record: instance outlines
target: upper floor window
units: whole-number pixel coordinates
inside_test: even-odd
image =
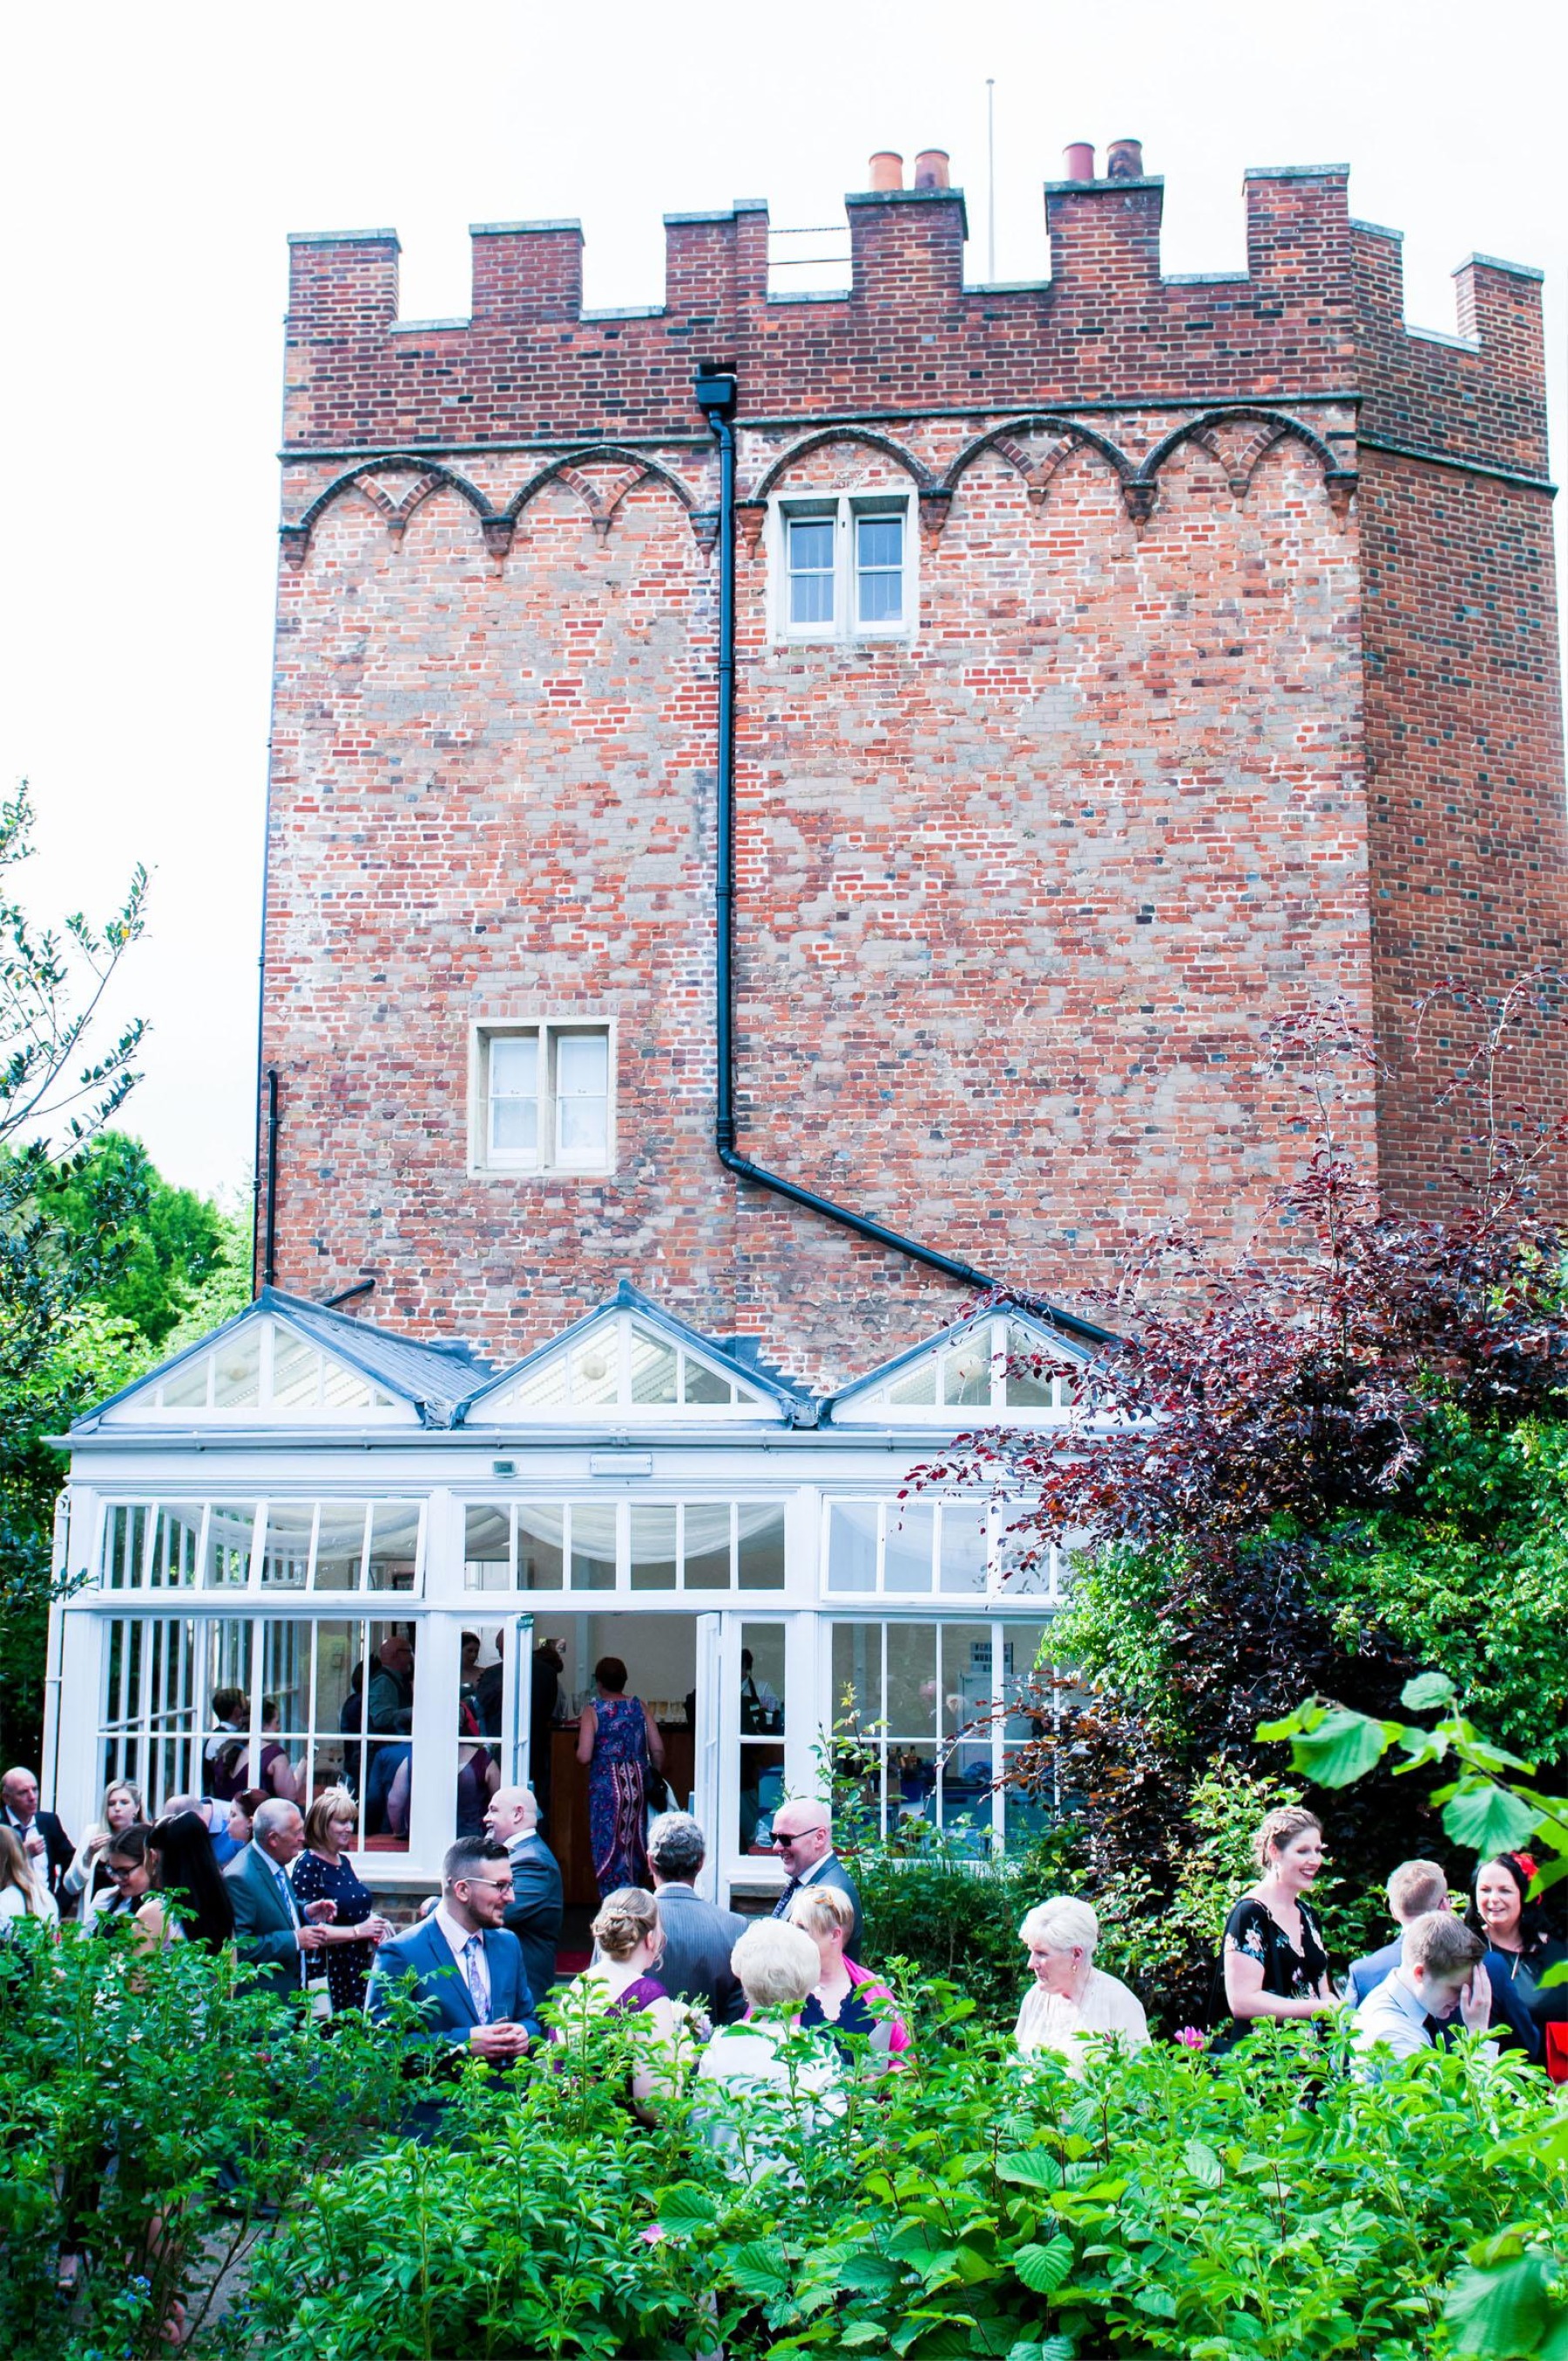
[[[914,625],[915,609],[909,503],[907,495],[846,494],[783,500],[778,509],[778,637],[824,640],[905,636]]]
[[[613,1093],[609,1025],[543,1024],[480,1027],[477,1048],[477,1165],[494,1170],[608,1172],[613,1164]]]

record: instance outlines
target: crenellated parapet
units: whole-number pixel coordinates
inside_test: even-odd
[[[850,284],[841,294],[791,298],[769,292],[769,213],[759,200],[715,213],[667,215],[664,301],[661,306],[604,313],[583,308],[581,225],[557,220],[476,225],[468,318],[408,322],[398,318],[398,238],[388,229],[292,240],[286,402],[286,447],[347,459],[359,450],[432,453],[703,439],[689,391],[697,360],[718,358],[738,371],[744,416],[762,423],[1014,413],[1248,404],[1301,412],[1319,403],[1362,399],[1366,432],[1532,477],[1546,473],[1539,277],[1479,257],[1460,271],[1458,334],[1443,340],[1404,328],[1396,238],[1350,218],[1344,166],[1251,171],[1246,175],[1247,269],[1243,272],[1165,277],[1159,264],[1163,181],[1146,175],[1048,183],[1044,193],[1051,275],[1033,284],[966,285],[964,195],[948,186],[878,187],[847,197]]]

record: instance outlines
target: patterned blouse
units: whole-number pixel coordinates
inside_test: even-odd
[[[1234,1905],[1225,1922],[1222,1955],[1215,1981],[1213,2018],[1220,2030],[1215,2048],[1225,2048],[1249,2031],[1255,2020],[1235,2018],[1224,1995],[1224,1957],[1235,1952],[1257,1960],[1263,1968],[1263,1991],[1277,1997],[1304,1999],[1316,1997],[1329,1967],[1328,1956],[1310,1909],[1304,1897],[1298,1902],[1302,1931],[1302,1947],[1299,1952],[1266,1905],[1255,1897],[1246,1895]]]

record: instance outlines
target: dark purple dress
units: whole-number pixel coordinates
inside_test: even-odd
[[[633,1980],[609,2005],[609,2014],[629,2015],[641,2013],[661,1999],[668,1997],[665,1987],[653,1977],[642,1976]]]
[[[596,1880],[601,1898],[621,1887],[650,1885],[645,1843],[649,1758],[644,1708],[637,1697],[613,1697],[599,1699],[596,1706],[597,1731],[588,1780],[589,1832]]]

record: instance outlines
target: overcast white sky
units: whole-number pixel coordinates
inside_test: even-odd
[[[466,312],[469,221],[580,215],[590,305],[657,302],[662,292],[662,212],[766,196],[774,226],[832,222],[873,148],[947,146],[970,200],[971,277],[984,277],[985,78],[996,82],[997,276],[1045,275],[1042,188],[1069,139],[1142,137],[1147,170],[1166,175],[1166,269],[1234,269],[1244,261],[1241,175],[1245,165],[1351,161],[1353,211],[1405,231],[1409,317],[1453,330],[1452,269],[1475,249],[1545,269],[1556,466],[1563,467],[1568,226],[1563,118],[1568,16],[1559,0],[1522,0],[1493,16],[1451,0],[1330,0],[1307,12],[1234,3],[1181,11],[1160,0],[1069,8],[1001,0],[795,0],[786,7],[660,11],[618,0],[576,9],[521,0],[448,0],[440,12],[394,0],[321,0],[265,7],[80,4],[10,12],[1,138],[10,359],[0,386],[6,458],[0,783],[29,775],[43,815],[36,906],[106,908],[137,858],[155,871],[150,937],[136,956],[128,1000],[153,1021],[143,1082],[126,1113],[170,1178],[205,1188],[247,1183],[251,1170],[260,855],[278,501],[276,464],[288,230],[392,225],[402,237],[404,316]]]

